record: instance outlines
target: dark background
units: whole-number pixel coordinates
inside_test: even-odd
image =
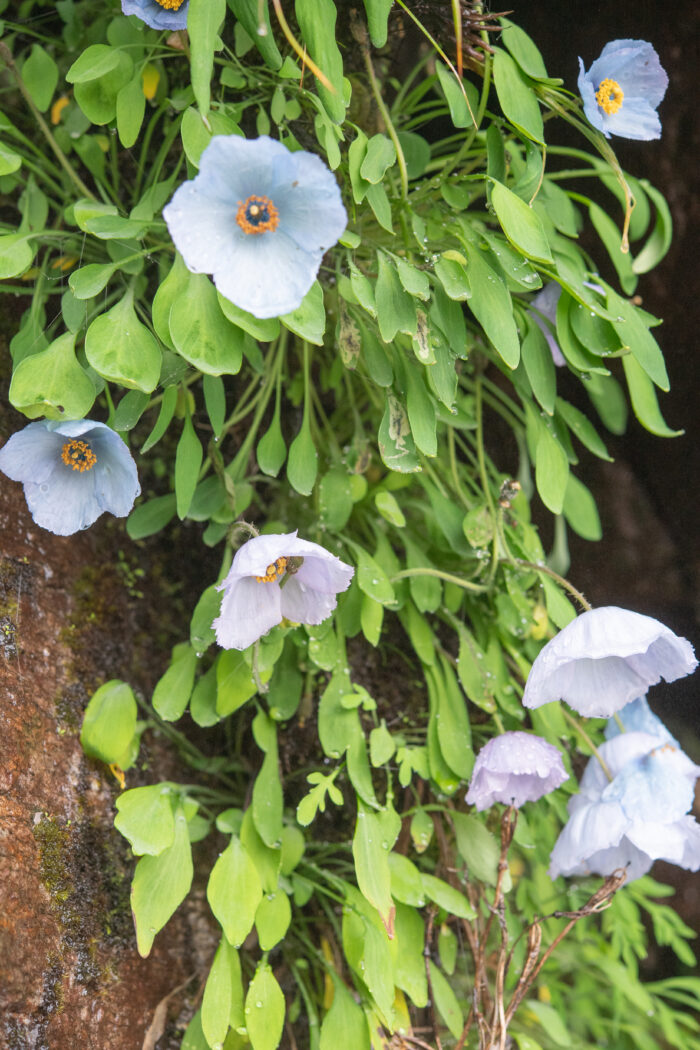
[[[669,254],[655,270],[641,277],[637,291],[645,308],[665,321],[654,333],[664,352],[671,384],[670,393],[660,395],[661,412],[672,429],[685,429],[685,436],[668,440],[650,435],[631,417],[627,434],[620,438],[605,435],[615,464],[602,464],[583,454],[579,475],[595,490],[603,522],[604,539],[595,545],[571,538],[571,578],[596,605],[617,604],[656,616],[700,647],[700,553],[697,540],[697,523],[700,515],[698,391],[700,368],[697,333],[700,326],[697,277],[700,206],[697,173],[700,133],[697,107],[700,14],[696,0],[667,4],[654,0],[638,0],[612,4],[574,0],[514,0],[512,18],[532,36],[543,54],[549,75],[563,77],[567,89],[577,92],[578,55],[588,69],[608,41],[629,38],[651,41],[669,77],[669,89],[659,108],[663,131],[659,141],[638,142],[615,137],[610,140],[625,171],[650,180],[667,197],[674,219],[674,239]],[[697,675],[653,691],[654,706],[665,718],[700,732]]]

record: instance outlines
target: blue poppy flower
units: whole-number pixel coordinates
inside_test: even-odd
[[[0,468],[11,480],[22,482],[28,506],[34,520],[38,525],[58,535],[70,535],[91,525],[105,510],[120,518],[128,515],[140,490],[136,466],[126,446],[118,434],[102,423],[86,419],[74,421],[35,421],[11,437],[0,450]]]
[[[546,644],[535,659],[524,690],[523,703],[525,707],[534,708],[561,698],[584,716],[608,717],[639,697],[649,687],[664,678],[669,683],[692,673],[698,665],[692,645],[654,618],[616,607],[599,607],[583,613],[567,625]]]
[[[214,137],[201,155],[198,176],[180,186],[163,212],[175,245],[191,272],[213,274],[214,283],[223,296],[260,319],[287,314],[297,308],[315,280],[324,253],[335,243],[345,228],[347,217],[334,176],[318,156],[304,151],[290,152],[285,146],[264,135],[252,141],[234,135]]]
[[[618,40],[606,44],[599,57],[586,72],[582,61],[579,57],[580,70],[578,85],[586,116],[592,125],[609,138],[612,134],[632,139],[643,140],[658,139],[661,134],[661,125],[656,109],[665,95],[668,84],[668,78],[652,45],[645,41],[629,40]]]
[[[628,881],[638,878],[649,870],[656,859],[663,859],[692,871],[700,869],[700,826],[688,813],[693,803],[695,781],[700,770],[680,749],[669,742],[666,734],[660,736],[645,732],[626,732],[615,736],[599,748],[608,773],[596,756],[590,759],[580,783],[580,793],[571,798],[568,805],[570,817],[551,853],[550,876],[588,874],[608,875],[619,868],[626,868]]]
[[[654,736],[661,741],[671,744],[680,750],[680,746],[664,724],[651,710],[645,697],[640,697],[624,707],[617,717],[625,729],[621,729],[616,719],[610,718],[604,733],[607,741],[623,732],[643,732]]]
[[[171,31],[185,29],[187,25],[187,13],[189,0],[122,0],[122,12],[126,15],[135,15],[154,29]]]

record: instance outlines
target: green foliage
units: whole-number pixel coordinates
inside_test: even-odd
[[[167,732],[191,768],[186,782],[131,786],[117,798],[115,824],[138,858],[131,889],[138,950],[143,956],[191,888],[194,842],[212,835],[206,900],[223,933],[182,1050],[276,1050],[286,1023],[300,1047],[369,1050],[428,1017],[444,1047],[458,1045],[473,1003],[476,957],[488,982],[502,935],[514,954],[499,978],[506,998],[515,993],[534,929],[551,945],[563,920],[536,916],[573,913],[594,891],[549,880],[545,866],[565,813],[561,792],[522,814],[506,868],[495,815],[468,812],[463,800],[476,752],[495,732],[523,728],[522,683],[543,641],[576,615],[555,570],[567,527],[591,542],[602,534],[595,498],[577,476],[579,454],[611,459],[587,402],[613,436],[625,431],[629,408],[647,431],[670,438],[657,398],[669,385],[654,318],[629,298],[670,247],[671,219],[665,200],[649,182],[621,172],[607,142],[583,124],[579,103],[547,71],[535,43],[508,18],[460,81],[448,37],[401,80],[391,73],[393,0],[366,0],[349,14],[334,0],[300,0],[284,6],[296,51],[267,3],[250,0],[189,0],[187,41],[79,0],[52,7],[38,36],[7,20],[4,36],[43,127],[9,85],[0,119],[0,177],[6,204],[0,229],[0,281],[32,296],[12,345],[11,403],[29,418],[78,419],[93,411],[129,437],[145,494],[125,526],[133,543],[175,526],[222,554],[219,572],[207,571],[141,724],[129,685],[107,681],[87,706],[80,740],[88,755],[126,771],[137,763],[141,732]],[[316,153],[338,174],[349,225],[298,308],[279,318],[257,318],[224,298],[206,273],[191,273],[170,242],[160,214],[179,184],[194,174],[213,135],[264,135]],[[518,1050],[553,1050],[559,1046],[683,1047],[697,1039],[700,990],[690,975],[643,983],[637,969],[646,949],[645,915],[657,939],[691,967],[690,932],[660,899],[665,889],[645,878],[619,893],[601,919],[587,914],[557,951],[510,1022]],[[246,537],[245,520],[270,533],[298,531],[354,565],[355,577],[330,619],[305,628],[283,621],[247,652],[215,650],[212,625],[233,551]],[[591,753],[553,704],[531,716],[532,728],[569,752]],[[558,544],[548,559],[531,518],[532,500],[556,516]],[[568,120],[593,146],[592,152],[557,145],[559,119]],[[555,316],[544,318],[532,299],[551,281],[562,289]],[[637,200],[629,225],[632,252],[620,248],[627,187]],[[557,370],[540,323],[555,336],[567,365]],[[203,729],[216,741],[200,751]]]

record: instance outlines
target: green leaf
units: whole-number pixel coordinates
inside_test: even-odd
[[[615,223],[602,208],[593,202],[589,202],[588,207],[592,223],[605,247],[617,273],[620,285],[626,295],[633,295],[638,282],[637,276],[633,269],[631,254],[622,250],[622,233]]]
[[[529,138],[538,143],[544,144],[542,115],[537,98],[524,76],[512,58],[500,48],[493,48],[493,76],[499,102],[506,117]]]
[[[464,919],[473,920],[476,914],[473,908],[465,896],[446,882],[427,873],[423,873],[422,884],[426,896],[450,914]]]
[[[217,665],[217,696],[216,709],[218,714],[223,717],[230,714],[258,692],[252,677],[250,669],[245,661],[242,653],[236,650],[228,650],[220,655]],[[269,677],[269,672],[262,674],[261,678]]]
[[[655,224],[652,232],[644,246],[635,257],[632,264],[632,268],[635,274],[643,274],[655,267],[667,253],[671,244],[673,232],[672,217],[667,203],[663,195],[645,180],[641,180],[641,185],[654,204],[656,211]]]
[[[216,702],[217,688],[216,673],[217,669],[215,661],[203,676],[199,678],[194,687],[190,701],[190,714],[194,722],[199,726],[206,727],[215,725],[221,720],[216,711]]]
[[[165,721],[174,721],[180,718],[185,711],[192,692],[197,664],[197,657],[193,648],[187,642],[174,647],[172,662],[155,686],[152,699],[152,705],[159,716]]]
[[[378,434],[379,451],[383,461],[389,469],[402,473],[415,472],[421,470],[411,431],[407,413],[403,404],[390,393],[387,393],[386,406]]]
[[[457,128],[474,127],[474,114],[478,106],[478,97],[473,85],[463,81],[461,85],[456,77],[443,63],[436,59],[435,66],[439,83],[445,95],[453,125]]]
[[[660,437],[675,437],[684,434],[683,430],[673,430],[666,424],[660,411],[654,385],[638,361],[629,354],[622,358],[624,370],[634,414],[643,427],[650,432]]]
[[[189,1024],[184,1034],[181,1045],[180,1050],[210,1050],[209,1044],[205,1038],[201,1025],[201,1010],[197,1010]]]
[[[437,724],[438,738],[443,756],[448,765],[462,780],[470,778],[474,762],[474,755],[471,742],[471,731],[465,698],[449,665],[443,659],[442,664],[443,677],[441,680],[436,667],[432,671],[438,701]]]
[[[113,120],[116,114],[117,98],[122,88],[131,80],[134,70],[133,61],[127,52],[110,48],[104,48],[116,58],[116,64],[98,78],[86,74],[74,82],[74,95],[76,101],[85,115],[92,124],[104,125]],[[103,48],[105,45],[94,45],[86,50],[73,68],[93,49]]]
[[[522,362],[534,396],[547,414],[552,416],[556,398],[556,373],[552,355],[543,333],[537,324],[529,317],[526,323],[526,329],[521,348]]]
[[[540,577],[544,593],[548,616],[557,627],[561,629],[576,618],[576,610],[563,591],[549,576],[542,573]]]
[[[168,319],[168,327],[174,346],[181,355],[199,370],[210,375],[237,374],[241,369],[244,337],[242,330],[227,320],[221,309],[215,288],[206,275],[190,274],[187,280],[186,294],[179,294],[172,303]],[[174,284],[174,291],[178,290]]]
[[[6,279],[20,275],[30,268],[34,257],[35,251],[27,237],[19,234],[0,235],[0,280]]]
[[[396,152],[393,142],[385,135],[377,133],[368,142],[364,158],[360,167],[360,174],[363,179],[373,184],[381,182],[386,172],[396,161]]]
[[[227,319],[257,340],[263,342],[271,342],[278,337],[280,329],[280,323],[278,318],[272,318],[260,319],[237,306],[224,297],[221,293],[217,292],[219,304]]]
[[[319,282],[315,281],[297,309],[280,317],[282,324],[294,333],[312,344],[322,346],[326,320],[325,308],[322,288]]]
[[[182,520],[187,514],[196,488],[203,457],[203,449],[194,429],[190,415],[187,413],[184,420],[182,433],[177,446],[174,477],[176,498],[176,508],[178,517]]]
[[[290,924],[292,915],[288,895],[283,891],[279,889],[276,893],[263,895],[256,912],[255,925],[261,950],[268,951],[272,949],[284,939]]]
[[[119,401],[112,423],[114,429],[120,432],[127,432],[132,430],[150,403],[149,395],[137,390],[130,390]]]
[[[547,79],[547,74],[543,59],[538,49],[529,36],[518,26],[505,17],[501,17],[499,21],[504,30],[502,40],[508,50],[525,74],[534,79]]]
[[[128,83],[123,86],[118,93],[116,103],[116,112],[117,128],[121,144],[129,150],[136,142],[144,119],[146,100],[143,90],[142,71],[140,67]]]
[[[443,287],[445,292],[450,299],[460,302],[469,299],[472,293],[469,277],[465,265],[467,260],[461,255],[461,259],[456,257],[459,254],[451,250],[442,254],[436,261],[434,265],[434,270]]]
[[[128,517],[126,527],[127,533],[132,540],[142,539],[159,531],[174,517],[176,508],[175,494],[168,494],[151,500],[136,507]]]
[[[394,0],[364,0],[364,3],[370,35],[371,42],[375,48],[381,48],[386,45],[388,33],[388,17]]]
[[[344,122],[346,109],[344,97],[342,57],[336,40],[336,25],[337,11],[333,0],[295,0],[295,12],[304,42],[312,59],[331,84],[332,91],[317,81],[317,90],[324,107],[333,122],[337,124]]]
[[[110,680],[96,690],[88,704],[84,714],[80,737],[81,744],[85,753],[108,764],[117,762],[129,748],[136,730],[137,714],[136,702],[131,688],[124,682],[117,680]]]
[[[125,791],[116,800],[117,815],[114,820],[115,827],[130,842],[133,852],[137,855],[147,854],[157,856],[173,844],[175,832],[175,823],[172,802],[172,793],[169,785],[160,783],[136,788]]]
[[[137,317],[133,303],[133,289],[130,288],[122,299],[108,311],[94,319],[87,330],[85,341],[85,352],[89,364],[103,377],[127,387],[150,393],[158,383],[161,366],[161,353],[156,339]]]
[[[270,22],[268,3],[266,2],[261,6],[258,0],[228,0],[229,4],[237,18],[269,67],[274,70],[278,70],[282,64],[282,58],[276,43]],[[261,35],[258,31],[261,14],[267,32]]]
[[[245,1001],[245,1024],[253,1050],[277,1050],[282,1036],[286,1006],[284,995],[269,965],[265,962],[260,962],[250,983]]]
[[[369,808],[358,798],[358,814],[352,848],[358,885],[365,899],[377,909],[387,930],[393,930],[393,919],[395,908],[391,893],[391,877],[388,856],[392,843],[387,847],[380,816]]]
[[[65,76],[66,82],[74,84],[86,83],[95,80],[116,69],[120,62],[121,53],[118,49],[101,44],[95,44],[87,47],[70,67]]]
[[[632,302],[618,295],[612,289],[607,288],[607,306],[613,312],[617,311],[617,318],[611,322],[624,347],[628,347],[635,359],[654,384],[667,392],[670,386],[662,352],[658,344],[645,324],[639,311]]]
[[[187,26],[190,43],[190,64],[192,89],[200,111],[206,117],[210,107],[210,85],[214,63],[214,54],[217,49],[219,30],[224,19],[226,11],[226,0],[190,0],[187,16]]]
[[[382,340],[386,343],[392,343],[398,331],[414,336],[417,329],[416,310],[413,297],[405,291],[400,281],[395,267],[385,253],[380,251],[377,255],[378,267],[378,277],[375,290],[377,317]]]
[[[268,429],[258,443],[256,451],[256,456],[259,468],[265,474],[272,477],[277,476],[287,456],[287,450],[281,428],[279,407],[279,403],[276,403],[275,413]]]
[[[256,911],[263,893],[257,869],[246,849],[237,836],[233,835],[227,848],[218,858],[211,872],[207,887],[207,898],[213,913],[219,922],[229,943],[235,947],[241,946],[253,926]]]
[[[282,835],[283,797],[279,771],[276,724],[270,716],[260,711],[254,720],[253,729],[256,741],[265,751],[265,758],[254,784],[252,802],[253,819],[257,830],[264,843],[271,848],[279,847]],[[265,739],[261,738],[264,729]]]
[[[175,832],[172,845],[157,856],[143,856],[137,863],[131,889],[131,903],[136,929],[138,951],[143,958],[149,955],[155,936],[167,922],[188,893],[192,882],[193,870],[187,820],[182,808],[178,808],[175,817]]]
[[[491,192],[491,201],[502,229],[510,243],[526,256],[541,262],[553,264],[552,256],[544,227],[536,212],[517,195],[499,182],[493,182]]]
[[[437,453],[437,436],[436,432],[437,420],[436,403],[426,389],[423,377],[424,370],[420,367],[412,367],[407,361],[406,366],[402,371],[406,382],[406,408],[413,438],[417,448],[427,456],[434,457]]]
[[[38,44],[34,44],[29,56],[22,66],[22,79],[37,108],[42,113],[48,109],[58,83],[59,73],[58,66],[45,49]]]
[[[520,347],[517,329],[513,316],[511,296],[499,275],[488,265],[479,249],[467,242],[464,246],[469,258],[469,267],[468,274],[473,294],[469,301],[469,308],[483,327],[487,336],[502,359],[512,369],[517,367],[520,356]]]
[[[318,494],[319,504],[319,521],[325,528],[335,530],[342,530],[347,523],[354,505],[351,481],[351,477],[346,468],[339,466],[333,468],[324,475],[320,481]]]
[[[402,528],[406,526],[406,519],[395,496],[390,492],[385,490],[381,490],[376,493],[374,498],[377,509],[382,516],[389,522],[397,527]]]
[[[589,489],[570,472],[566,488],[563,506],[563,513],[570,526],[579,536],[590,541],[599,541],[602,537],[602,528],[595,500]]]
[[[336,975],[332,974],[334,991],[332,1003],[321,1025],[319,1050],[338,1050],[344,1046],[353,1050],[371,1050],[370,1038],[365,1014],[345,985]]]
[[[93,404],[96,394],[95,386],[78,362],[75,356],[75,333],[66,333],[52,342],[45,350],[25,358],[16,366],[9,389],[9,402],[30,418],[44,415],[53,419],[79,419],[84,417]]]
[[[385,571],[373,557],[363,548],[357,544],[352,543],[352,549],[357,561],[357,579],[360,589],[371,598],[384,605],[393,603],[395,599],[394,589]]]
[[[470,876],[491,885],[496,885],[500,852],[499,844],[494,836],[488,832],[481,822],[474,816],[453,811],[452,815],[455,829],[458,851],[468,867]],[[510,879],[507,874],[504,883],[504,892],[510,888]]]
[[[460,1037],[464,1024],[464,1019],[462,1011],[453,989],[441,971],[432,960],[428,960],[430,979],[435,1006],[450,1032],[456,1040]]]
[[[309,496],[313,490],[318,470],[318,454],[311,434],[309,414],[305,412],[300,431],[290,445],[287,460],[287,479],[294,490],[303,495]]]
[[[211,625],[215,617],[219,616],[222,597],[214,583],[204,590],[199,599],[192,615],[190,626],[190,643],[196,653],[202,653],[215,641],[215,634]]]
[[[422,1010],[428,1003],[428,990],[424,954],[425,931],[423,921],[415,909],[399,903],[396,909],[395,932],[397,946],[394,973],[396,985],[408,994],[415,1006]]]
[[[202,1030],[209,1047],[222,1045],[230,1026],[233,1013],[239,1024],[243,1022],[243,993],[240,962],[238,952],[222,937],[207,978],[202,1001],[201,1016]]]
[[[604,443],[587,417],[577,408],[561,398],[557,398],[556,403],[557,412],[580,441],[587,448],[595,455],[602,459],[612,462],[612,458],[609,454]]]
[[[0,175],[7,175],[18,171],[22,163],[22,157],[0,142]]]
[[[545,506],[555,514],[561,513],[569,474],[569,463],[566,453],[546,423],[540,422],[537,429],[537,440],[535,456],[537,490]]]

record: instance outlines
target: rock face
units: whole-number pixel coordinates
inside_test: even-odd
[[[139,626],[128,591],[135,586],[128,566],[113,547],[118,530],[105,519],[88,532],[62,539],[35,527],[27,511],[21,488],[0,475],[0,1046],[9,1050],[141,1050],[179,1046],[179,1038],[168,1016],[188,1016],[215,946],[205,922],[199,920],[197,899],[184,905],[157,939],[150,959],[138,958],[128,901],[133,862],[128,847],[112,827],[113,801],[119,786],[107,768],[84,757],[78,738],[83,709],[95,686],[112,677],[134,678],[139,672]],[[155,779],[160,756],[150,755],[151,775]],[[156,1014],[158,1003],[174,993]]]

